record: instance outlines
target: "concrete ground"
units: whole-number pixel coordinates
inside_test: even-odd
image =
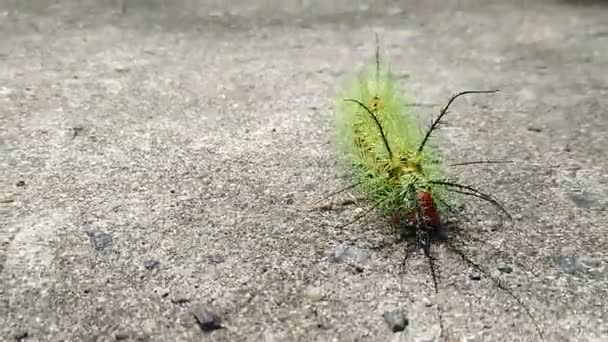
[[[439,245],[437,249],[442,281],[440,295],[434,296],[425,258],[417,254],[403,269],[404,245],[395,245],[382,217],[373,216],[343,229],[335,228],[356,216],[365,202],[328,211],[305,209],[331,191],[350,184],[330,145],[332,109],[342,84],[356,68],[373,56],[375,31],[396,73],[421,105],[418,109],[429,119],[453,92],[468,89],[499,88],[497,95],[470,97],[455,104],[438,138],[448,160],[510,158],[517,164],[453,169],[453,175],[498,197],[516,218],[501,225],[495,212],[482,203],[466,200],[474,218],[460,227],[480,239],[468,241],[466,252],[519,296],[539,323],[547,341],[608,341],[608,3],[601,1],[359,1],[257,1],[132,1],[4,1],[0,3],[0,341],[433,341],[439,330],[436,308],[441,308],[451,341],[539,341],[535,326],[517,302],[496,287],[485,274],[477,274]],[[403,332],[393,333],[383,316],[401,307],[410,324]],[[223,329],[206,332],[197,324],[206,309],[220,317]],[[497,271],[507,265],[513,273]]]

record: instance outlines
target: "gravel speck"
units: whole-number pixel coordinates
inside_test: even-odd
[[[143,264],[144,264],[145,269],[150,270],[157,269],[160,264],[160,262],[158,260],[154,259],[147,259],[149,260],[145,260]]]
[[[554,257],[554,261],[562,272],[570,274],[573,274],[581,270],[581,266],[579,262],[579,256],[565,256],[562,255]]]
[[[114,337],[115,340],[117,341],[121,341],[128,340],[130,337],[130,335],[126,333],[116,333]]]
[[[186,304],[190,302],[190,299],[185,297],[178,297],[171,299],[171,301],[174,304],[178,305],[182,305]]]
[[[383,316],[385,321],[388,325],[392,332],[395,333],[403,331],[408,326],[409,322],[403,309],[398,308],[391,311],[385,312]]]
[[[330,261],[337,263],[345,263],[351,265],[360,267],[366,263],[369,257],[369,252],[364,249],[360,248],[356,246],[344,243],[337,246],[330,257]]]
[[[102,251],[111,246],[112,242],[112,236],[105,232],[98,230],[91,231],[87,231],[86,233],[89,237],[94,249],[98,251]]]
[[[507,274],[509,274],[513,272],[513,268],[511,266],[507,265],[503,265],[496,268],[501,272]]]
[[[211,332],[215,330],[222,329],[221,320],[220,316],[210,309],[206,307],[198,307],[193,310],[192,314],[195,319],[198,326],[204,332]]]
[[[17,341],[22,341],[28,338],[29,336],[29,332],[27,331],[21,331],[14,335],[14,340]]]
[[[482,280],[481,279],[481,275],[478,273],[471,273],[469,276],[470,279],[476,281]]]
[[[224,262],[225,261],[225,257],[219,254],[212,254],[207,256],[208,261],[215,264],[219,264]]]
[[[306,295],[311,301],[316,302],[323,300],[325,296],[324,290],[320,287],[310,287],[306,289]]]
[[[426,307],[430,307],[433,306],[433,302],[428,298],[427,297],[423,297],[421,301]]]

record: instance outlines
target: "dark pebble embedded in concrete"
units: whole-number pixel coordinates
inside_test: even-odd
[[[116,341],[124,341],[130,339],[130,335],[125,333],[116,333],[114,337]]]
[[[89,237],[92,244],[95,250],[100,251],[101,251],[111,246],[112,242],[112,236],[108,233],[98,230],[94,230],[92,231],[87,231],[86,233]]]
[[[145,269],[150,270],[157,269],[161,262],[155,259],[149,259],[144,261],[144,265]]]
[[[225,257],[219,254],[212,254],[207,256],[208,260],[212,263],[213,263],[217,264],[222,263],[225,261]]]
[[[83,133],[84,129],[83,127],[72,127],[71,130],[72,138],[75,138]]]
[[[502,265],[504,266],[499,266],[498,269],[501,272],[507,274],[509,274],[513,272],[513,268],[512,267],[507,265]]]
[[[188,298],[179,297],[179,298],[170,299],[173,304],[180,305],[184,305],[190,303],[190,299]]]
[[[14,335],[14,340],[17,341],[23,341],[29,337],[31,337],[30,336],[28,331],[21,331]]]
[[[359,273],[363,273],[364,272],[364,268],[358,265],[355,265],[353,268],[354,273],[359,274]]]
[[[383,316],[385,321],[393,333],[401,332],[408,326],[409,322],[405,313],[403,309],[399,308],[390,311],[385,312]]]
[[[469,278],[472,280],[477,281],[481,280],[481,275],[477,273],[473,273],[469,275]]]
[[[221,324],[221,320],[220,316],[207,307],[198,307],[200,308],[195,308],[192,312],[193,317],[195,318],[196,322],[200,329],[204,332],[209,332],[223,328]]]

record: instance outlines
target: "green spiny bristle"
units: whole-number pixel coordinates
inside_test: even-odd
[[[446,202],[445,192],[442,188],[428,183],[429,178],[436,180],[444,178],[439,155],[432,145],[426,146],[421,154],[417,153],[425,132],[420,118],[411,111],[412,107],[407,105],[405,93],[398,87],[388,65],[377,60],[373,65],[363,68],[356,79],[340,100],[336,112],[337,142],[347,164],[354,169],[355,181],[361,184],[361,190],[372,202],[381,204],[377,207],[385,212],[408,211],[414,208],[413,202],[406,199],[414,197],[416,191],[430,191],[436,200],[436,204],[441,213]],[[421,169],[420,172],[401,172],[395,177],[390,176],[392,168],[402,169],[406,160],[417,160]],[[388,144],[387,148],[380,131],[372,116],[358,103],[343,99],[353,99],[368,107],[375,115],[381,126]],[[389,148],[392,153],[392,159],[389,153]]]

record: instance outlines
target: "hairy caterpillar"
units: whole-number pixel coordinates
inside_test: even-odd
[[[336,121],[340,147],[355,171],[356,184],[379,209],[389,213],[399,221],[404,218],[411,223],[415,223],[416,210],[421,211],[424,229],[439,229],[441,225],[440,217],[446,215],[450,207],[448,192],[462,193],[483,199],[493,204],[508,216],[507,211],[493,198],[471,187],[448,181],[445,176],[438,152],[430,143],[431,134],[436,130],[453,101],[459,97],[470,94],[493,93],[498,90],[466,91],[457,94],[452,97],[428,130],[424,131],[419,119],[410,110],[397,89],[388,65],[380,62],[379,51],[377,51],[375,70],[363,69],[359,76],[357,84],[349,90],[349,95],[340,104],[336,113]],[[479,161],[474,163],[495,163],[495,161]]]
[[[374,209],[392,218],[392,222],[399,228],[401,237],[415,235],[415,248],[421,248],[428,260],[435,291],[438,292],[438,276],[431,249],[431,242],[436,239],[449,240],[444,219],[456,212],[451,195],[456,194],[475,197],[493,205],[509,218],[509,214],[503,206],[491,196],[480,191],[471,186],[458,183],[447,178],[441,156],[431,137],[437,129],[452,103],[462,96],[476,94],[492,94],[498,90],[473,90],[460,92],[450,98],[428,129],[424,128],[419,118],[414,114],[398,88],[387,63],[381,63],[379,49],[377,46],[375,64],[362,69],[355,84],[349,88],[338,104],[335,117],[337,142],[348,166],[352,168],[354,180],[352,185],[331,195],[356,187],[372,204],[371,208],[342,227],[359,220]],[[533,323],[540,338],[544,340],[543,333],[530,311],[517,296],[465,255],[456,245],[448,243],[449,249],[461,258],[467,266],[476,269],[490,278],[496,286],[513,298],[524,310]],[[506,163],[511,161],[480,160],[453,164],[449,166],[479,164]],[[443,321],[439,311],[441,332],[443,336]]]

